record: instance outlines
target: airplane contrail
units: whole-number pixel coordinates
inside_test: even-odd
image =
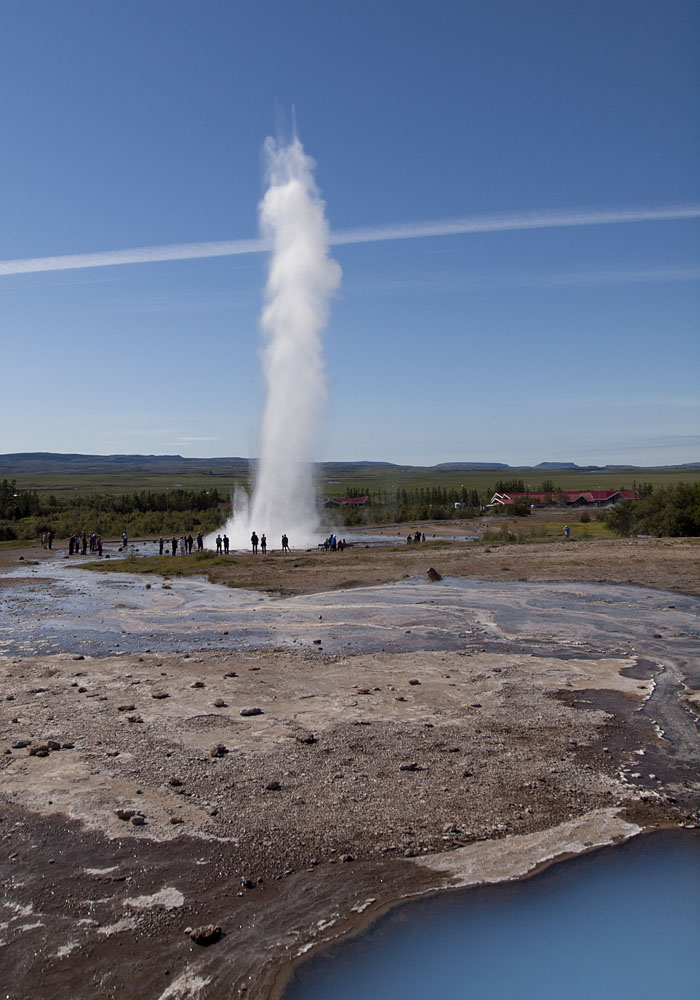
[[[549,211],[467,217],[450,220],[415,222],[345,230],[330,234],[331,245],[345,245],[442,236],[649,222],[669,221],[700,218],[700,205],[649,208]],[[270,250],[269,243],[260,238],[225,241],[172,244],[96,252],[4,260],[0,260],[0,276],[64,270],[253,254]]]

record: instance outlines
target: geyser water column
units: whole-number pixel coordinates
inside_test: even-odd
[[[319,422],[326,393],[321,335],[329,317],[329,300],[341,281],[341,267],[329,257],[329,228],[313,174],[314,163],[296,136],[285,146],[268,137],[265,145],[269,184],[259,209],[261,231],[272,247],[261,325],[265,342],[261,357],[268,390],[261,427],[259,459],[251,501],[239,491],[234,498],[233,513],[225,528],[235,548],[248,547],[251,533],[266,534],[269,547],[279,548],[282,533],[288,534],[292,547],[309,545],[316,541],[318,526],[312,466]]]

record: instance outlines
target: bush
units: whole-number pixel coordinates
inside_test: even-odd
[[[618,505],[607,512],[605,520],[608,527],[618,535],[627,536],[638,534],[660,537],[700,537],[700,483],[688,484],[682,483],[677,485],[654,491],[638,501],[627,501]]]

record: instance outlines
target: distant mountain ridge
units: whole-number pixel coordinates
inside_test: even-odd
[[[244,476],[248,475],[256,459],[239,457],[186,458],[178,455],[91,455],[44,452],[25,452],[0,454],[0,476],[5,477],[26,474],[100,474],[113,472],[170,473],[213,473]],[[535,469],[541,471],[624,472],[652,468],[688,470],[700,470],[700,462],[661,466],[608,465],[600,466],[580,466],[571,462],[542,462],[535,466],[511,466],[505,463],[491,462],[450,462],[429,466],[409,466],[388,462],[366,461],[316,463],[325,475],[338,475],[341,471],[384,468],[391,469],[430,468],[443,471],[460,472],[519,470]]]

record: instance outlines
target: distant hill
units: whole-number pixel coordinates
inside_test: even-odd
[[[535,467],[536,469],[555,470],[561,470],[565,469],[574,470],[582,468],[575,463],[571,462],[540,462]]]
[[[0,455],[0,477],[27,474],[101,474],[115,472],[165,473],[212,472],[246,475],[249,470],[249,460],[241,457],[201,459],[184,458],[178,455],[88,455],[35,452]]]
[[[248,475],[255,460],[241,457],[186,458],[178,455],[91,455],[42,452],[0,454],[0,477],[11,477],[21,475],[62,475],[125,473],[178,474],[183,473],[214,474],[244,477]],[[522,466],[514,467],[505,463],[491,462],[449,462],[427,467],[400,465],[388,462],[361,461],[317,463],[323,475],[331,477],[351,473],[361,476],[363,469],[375,473],[384,469],[397,471],[424,468],[455,473],[519,470],[595,472],[640,472],[649,467],[626,465],[580,466],[572,462],[543,462],[533,467]],[[700,470],[700,462],[654,467],[658,469],[677,470]]]
[[[459,471],[463,469],[471,471],[497,471],[511,468],[508,464],[493,462],[452,462],[448,463],[441,463],[433,467],[433,468],[451,471]]]

